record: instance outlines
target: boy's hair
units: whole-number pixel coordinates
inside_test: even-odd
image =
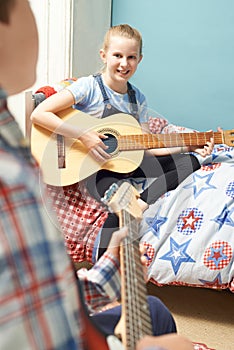
[[[9,23],[10,13],[12,9],[15,4],[15,0],[0,0],[0,22],[3,22],[7,24]]]
[[[142,53],[142,37],[139,31],[136,29],[127,24],[119,24],[121,25],[112,26],[107,32],[104,38],[103,47],[104,50],[106,51],[108,48],[110,40],[110,37],[113,35],[123,36],[130,39],[135,39],[139,44],[139,50],[140,56]]]

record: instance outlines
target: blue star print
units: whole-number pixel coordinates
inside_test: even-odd
[[[159,214],[152,218],[153,217],[150,217],[146,218],[146,223],[150,226],[148,230],[146,231],[149,232],[149,231],[153,232],[154,235],[159,238],[160,231],[160,227],[167,221],[167,217],[160,216]]]
[[[162,217],[159,215],[160,211],[157,213],[159,214],[154,217],[147,217],[146,219],[146,223],[150,226],[148,230],[146,231],[148,232],[150,231],[151,232],[157,237],[159,238],[160,231],[160,227],[166,222],[168,218],[166,217]]]
[[[210,184],[210,182],[213,176],[213,173],[210,173],[206,175],[202,176],[198,175],[200,174],[195,173],[194,175],[193,173],[193,182],[192,182],[189,184],[184,186],[185,189],[193,188],[194,198],[197,198],[203,191],[213,189],[214,189],[218,188]],[[197,181],[195,180],[199,179],[199,181]]]
[[[198,280],[206,286],[210,287],[214,286],[218,286],[222,284],[221,273],[219,272],[217,276],[212,280],[211,281],[200,279]]]
[[[232,209],[228,211],[226,219],[226,224],[230,226],[234,227],[234,220],[232,218],[232,214],[234,219],[234,208],[232,208]]]
[[[210,247],[211,253],[211,254],[207,259],[207,261],[213,261],[217,269],[219,264],[222,260],[227,260],[228,258],[223,252],[224,247],[222,246],[218,248]]]
[[[139,180],[131,178],[130,181],[131,184],[140,192],[144,190],[145,190],[146,184],[146,179],[137,179]]]
[[[225,158],[232,159],[232,153],[230,151],[234,150],[233,149],[232,147],[227,147],[224,145],[218,145],[220,146],[215,146],[214,150],[212,154],[212,162],[215,161],[215,162],[224,161]]]
[[[182,263],[195,262],[186,252],[187,249],[189,244],[191,241],[191,239],[188,241],[180,245],[172,238],[170,238],[170,248],[169,252],[168,252],[159,259],[166,260],[167,260],[171,262],[175,275],[177,274],[180,267]]]
[[[224,224],[232,226],[234,226],[234,222],[231,216],[234,212],[234,208],[230,210],[229,210],[226,204],[225,205],[222,211],[218,216],[211,220],[214,221],[219,225],[219,231]]]
[[[226,195],[232,198],[234,198],[234,181],[233,181],[229,183],[226,190]]]

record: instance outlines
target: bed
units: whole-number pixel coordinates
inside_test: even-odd
[[[201,168],[184,180],[175,190],[168,192],[160,198],[144,212],[139,234],[142,242],[147,247],[148,273],[149,280],[158,286],[169,285],[178,285],[218,289],[227,289],[234,293],[234,148],[223,144],[217,144],[214,148],[212,155],[204,159],[200,156]],[[65,244],[67,251],[74,263],[87,262],[91,264],[95,263],[101,230],[108,213],[106,207],[90,196],[86,188],[85,180],[78,183],[62,187],[48,185],[48,191],[55,212],[63,231]],[[149,118],[149,126],[152,133],[196,132],[185,127],[176,126],[159,116]],[[32,95],[35,106],[52,94],[62,89],[76,79],[72,78],[63,81],[53,86],[46,86],[39,89]],[[130,183],[140,192],[148,186],[150,181],[129,179]]]
[[[148,249],[148,271],[150,280],[158,285],[184,285],[196,287],[202,287],[234,290],[234,263],[233,259],[234,239],[234,149],[223,145],[216,145],[211,157],[205,161],[201,168],[190,176],[174,190],[164,195],[145,212],[141,227],[142,240]]]

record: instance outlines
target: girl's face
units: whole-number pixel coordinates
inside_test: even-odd
[[[132,77],[136,70],[138,65],[142,58],[139,51],[140,51],[139,44],[135,39],[131,39],[121,36],[111,36],[108,48],[106,51],[100,49],[100,55],[103,62],[106,66],[106,69],[103,75],[106,83],[114,90],[121,93],[125,93],[127,88],[127,81]]]
[[[18,93],[32,86],[36,77],[36,67],[38,52],[38,34],[34,17],[31,10],[28,0],[17,0],[11,11],[9,23],[7,24],[0,22],[0,85],[9,95]]]

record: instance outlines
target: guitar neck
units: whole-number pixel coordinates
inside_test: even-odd
[[[203,146],[209,141],[211,137],[214,138],[214,143],[219,144],[224,143],[223,136],[222,132],[212,132],[205,132],[183,133],[159,134],[150,134],[128,135],[123,135],[119,136],[119,148],[121,151],[126,150],[138,150],[160,148],[167,148],[181,146]]]
[[[147,298],[147,292],[142,265],[140,259],[138,232],[138,226],[139,224],[127,211],[122,210],[119,217],[120,219],[120,226],[128,226],[128,235],[124,240],[121,246],[121,265],[122,287],[122,302],[123,312],[125,316],[125,339],[126,343],[125,346],[127,350],[135,349],[137,341],[145,335],[152,335],[152,329],[151,320]]]

